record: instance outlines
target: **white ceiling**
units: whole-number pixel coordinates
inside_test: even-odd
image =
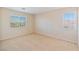
[[[59,9],[59,7],[7,7],[10,9],[22,12],[24,12],[32,14],[37,14],[49,11],[57,9]]]

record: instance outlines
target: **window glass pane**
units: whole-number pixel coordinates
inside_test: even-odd
[[[26,21],[26,17],[24,16],[11,16],[11,24],[10,22],[12,28],[13,27],[21,27],[25,26]]]

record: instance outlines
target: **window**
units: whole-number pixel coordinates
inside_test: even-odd
[[[25,26],[26,22],[26,17],[24,16],[11,16],[11,24],[10,22],[11,27],[21,27]]]
[[[75,19],[76,17],[75,13],[69,12],[70,13],[65,13],[64,16],[64,20],[66,20],[71,21]]]
[[[70,30],[75,28],[76,24],[76,22],[77,18],[76,20],[77,16],[75,12],[66,12],[68,13],[64,13],[63,19],[64,17],[63,22],[64,29],[70,29]]]

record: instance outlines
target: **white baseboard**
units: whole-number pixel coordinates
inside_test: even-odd
[[[2,38],[0,39],[1,41],[6,40],[12,39],[23,36],[30,35],[34,33],[27,33],[29,34],[19,35],[9,38],[5,39]]]
[[[35,33],[40,35],[43,36],[50,37],[51,38],[55,38],[55,39],[64,41],[75,44],[77,45],[77,43],[78,42],[74,41],[75,42],[67,40],[59,37],[53,36],[55,35],[52,36],[41,33]]]

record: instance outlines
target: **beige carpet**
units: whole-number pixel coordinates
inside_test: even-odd
[[[32,34],[30,35],[19,37],[12,39],[4,40],[0,42],[0,50],[3,51],[73,51],[73,50],[77,51],[78,50],[76,45],[65,41],[59,40],[54,38],[50,38],[48,37],[35,34]]]

